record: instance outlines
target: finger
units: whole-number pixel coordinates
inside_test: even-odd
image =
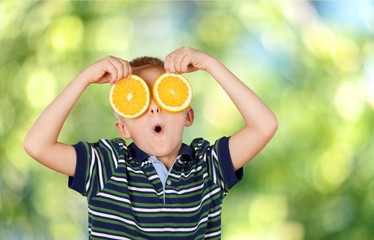
[[[124,78],[130,78],[132,74],[132,68],[129,62],[120,58],[117,59],[121,62],[122,66],[123,74],[121,79]]]
[[[116,67],[113,65],[109,58],[111,57],[106,57],[105,60],[105,70],[109,75],[110,73],[110,79],[109,81],[111,84],[115,82],[117,78],[118,75]]]
[[[180,69],[180,63],[183,59],[184,55],[184,52],[180,49],[182,48],[179,48],[169,54],[166,59],[166,61],[168,65],[169,71],[171,73],[179,73]]]
[[[186,56],[185,56],[180,63],[180,71],[181,73],[185,73],[189,72],[189,66],[191,65],[191,61],[190,57]]]
[[[170,54],[169,54],[165,57],[164,62],[164,68],[167,73],[170,73],[169,60]]]
[[[171,73],[170,67],[169,66],[169,62],[165,60],[164,64],[164,68],[167,73]]]
[[[183,59],[184,55],[178,54],[176,54],[173,59],[173,64],[176,72],[179,73],[180,71],[180,65]]]
[[[175,53],[174,62],[176,72],[179,73],[183,72],[182,67],[182,65],[183,61],[187,61],[185,59],[188,57],[186,52],[183,48],[179,48]]]
[[[176,72],[174,62],[174,56],[172,55],[168,55],[165,60],[165,69],[168,73],[172,73]]]
[[[119,58],[115,57],[109,57],[108,59],[110,62],[114,67],[116,71],[116,75],[114,77],[114,74],[112,79],[115,83],[124,77],[124,67],[122,62]]]
[[[129,78],[131,77],[132,73],[132,68],[129,62],[121,59],[123,65],[124,73],[123,72],[124,77]]]

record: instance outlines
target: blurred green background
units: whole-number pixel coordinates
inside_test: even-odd
[[[245,166],[245,179],[226,196],[223,208],[222,239],[288,240],[317,239],[371,239],[374,235],[374,63],[374,2],[369,1],[99,1],[1,1],[0,9],[0,239],[87,239],[87,210],[85,198],[67,188],[67,178],[40,165],[25,154],[22,147],[23,138],[39,114],[58,93],[85,67],[103,56],[114,55],[129,60],[137,56],[150,55],[162,58],[179,46],[186,45],[206,51],[220,59],[270,106],[279,118],[279,129],[274,139],[255,159]],[[244,124],[233,105],[211,77],[203,72],[188,74],[194,89],[195,125],[186,130],[185,141],[189,142],[194,137],[203,136],[212,142],[223,135],[230,135]],[[68,119],[60,140],[71,144],[81,140],[94,141],[100,138],[117,137],[113,116],[108,100],[109,85],[93,85],[85,92]]]

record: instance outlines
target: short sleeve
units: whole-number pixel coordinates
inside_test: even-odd
[[[85,196],[86,196],[85,182],[88,163],[89,162],[91,158],[89,152],[87,155],[87,151],[91,151],[88,145],[82,142],[80,142],[72,146],[75,148],[77,161],[76,166],[75,173],[74,177],[69,177],[69,181],[68,184],[69,188],[70,188],[76,191]]]
[[[115,141],[103,139],[95,143],[80,142],[74,145],[73,146],[76,152],[77,162],[74,177],[69,177],[68,186],[72,189],[89,198],[96,196],[98,192],[103,189],[106,183],[111,177],[116,170],[118,165],[119,146]]]
[[[203,159],[206,163],[208,173],[214,184],[216,184],[220,186],[223,196],[227,194],[229,190],[241,180],[243,176],[243,169],[241,168],[236,171],[234,169],[229,149],[229,137],[223,137],[218,140],[212,145],[207,141],[201,138],[197,139],[193,141],[192,145],[198,158]]]
[[[236,171],[234,169],[229,149],[229,139],[228,137],[224,137],[215,142],[214,149],[217,153],[218,157],[217,161],[219,162],[220,168],[222,172],[222,177],[225,183],[225,188],[226,190],[230,189],[235,185],[242,179],[243,175],[243,168],[241,168]]]

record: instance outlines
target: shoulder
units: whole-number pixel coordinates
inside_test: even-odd
[[[69,187],[79,192],[84,195],[95,196],[98,190],[103,189],[108,180],[121,168],[127,155],[127,146],[125,141],[116,137],[115,139],[101,139],[95,142],[84,142],[82,141],[74,145],[76,151],[77,161],[74,178],[69,178]]]
[[[212,144],[207,140],[203,138],[197,138],[193,139],[190,145],[190,146],[195,152],[195,154],[203,154],[207,152],[208,151],[227,151],[228,149],[228,145],[229,137],[221,137],[221,138],[217,140]]]
[[[74,145],[77,145],[82,144],[88,147],[100,148],[103,147],[110,145],[118,147],[122,147],[127,148],[127,144],[126,141],[121,138],[115,138],[111,139],[100,139],[94,142],[81,141],[78,143]]]
[[[76,144],[73,145],[78,155],[90,156],[96,153],[110,152],[114,154],[115,155],[119,155],[124,153],[122,152],[127,152],[128,146],[127,148],[127,144],[124,139],[118,138],[114,138],[112,139],[102,139],[98,140],[95,142],[89,142],[81,141]]]

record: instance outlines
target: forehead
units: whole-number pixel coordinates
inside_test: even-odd
[[[166,70],[151,66],[144,65],[146,66],[136,67],[132,69],[132,73],[140,77],[145,80],[148,84],[148,85],[152,86],[154,81],[158,78],[157,77],[166,72],[164,71]]]

